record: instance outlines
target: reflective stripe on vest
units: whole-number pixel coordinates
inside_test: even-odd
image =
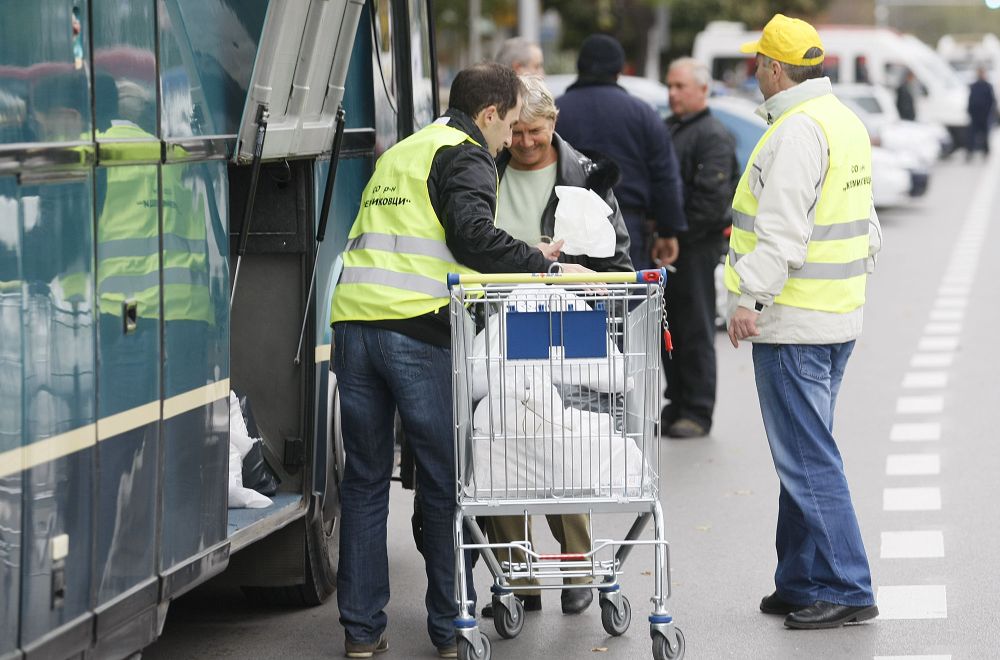
[[[424,128],[402,141],[381,156],[362,196],[360,207],[343,254],[344,267],[334,292],[331,307],[331,322],[352,321],[369,321],[412,318],[435,311],[446,305],[449,299],[446,277],[449,272],[470,273],[474,271],[458,263],[446,245],[444,228],[431,203],[427,183],[434,157],[440,149],[474,141],[464,132],[441,123],[435,123]]]
[[[750,187],[749,177],[761,148],[785,120],[798,113],[805,113],[822,128],[829,144],[829,166],[819,198],[811,213],[812,229],[803,266],[789,271],[785,286],[774,301],[779,304],[836,313],[848,313],[864,304],[869,241],[868,237],[871,200],[871,155],[868,133],[856,116],[830,94],[800,104],[784,113],[760,139],[738,184],[733,204],[733,227],[725,270],[725,284],[730,291],[739,293],[740,278],[734,266],[756,247],[755,222],[758,202]]]

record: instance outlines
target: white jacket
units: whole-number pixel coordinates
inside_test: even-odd
[[[840,343],[855,339],[862,333],[863,307],[844,314],[812,310],[773,303],[774,299],[783,289],[790,269],[803,266],[814,223],[810,211],[816,204],[828,171],[828,143],[821,128],[811,117],[799,112],[778,127],[748,166],[750,170],[748,184],[759,205],[753,229],[757,237],[756,247],[733,266],[740,278],[740,295],[729,292],[729,318],[739,305],[753,310],[756,301],[766,306],[755,321],[760,334],[747,340],[754,342],[784,344],[817,344]],[[808,80],[773,96],[756,110],[770,124],[791,108],[810,99],[833,93],[829,78]],[[868,273],[874,270],[875,256],[882,246],[882,233],[873,205],[870,212]]]

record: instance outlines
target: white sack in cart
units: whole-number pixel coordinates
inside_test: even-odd
[[[613,211],[603,199],[592,190],[573,186],[555,186],[554,190],[559,200],[555,212],[553,235],[553,241],[563,240],[564,244],[561,251],[570,255],[585,255],[596,258],[608,258],[614,255],[616,244],[616,236],[614,226],[607,220]]]
[[[506,361],[506,347],[501,346],[501,334],[506,335],[504,324],[505,313],[488,316],[485,328],[475,336],[470,364],[472,375],[472,397],[474,401],[480,400],[490,392],[496,397],[501,386],[512,391],[519,385],[536,381],[541,374],[548,374],[553,384],[579,385],[599,392],[618,393],[632,387],[626,378],[624,357],[614,341],[607,340],[608,357],[603,359],[577,359],[529,361]],[[583,297],[557,287],[544,285],[521,287],[511,292],[503,303],[505,311],[511,307],[520,312],[536,312],[540,303],[549,311],[561,311],[571,315],[573,309],[593,308]],[[504,365],[504,384],[500,383],[501,357]]]
[[[633,440],[614,430],[612,417],[608,414],[563,407],[557,391],[549,384],[523,390],[524,397],[485,398],[476,406],[473,418],[473,464],[475,468],[475,489],[478,496],[491,498],[607,495],[638,495],[641,486],[649,483],[649,476],[640,449]]]
[[[228,508],[267,508],[272,502],[269,498],[254,490],[243,487],[242,466],[243,460],[247,453],[253,445],[254,440],[249,437],[241,407],[235,393],[231,391],[230,396],[230,434],[229,457]]]

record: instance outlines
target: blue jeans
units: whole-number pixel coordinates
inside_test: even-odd
[[[807,345],[753,344],[753,357],[759,402],[774,464],[781,484],[776,535],[777,565],[774,582],[779,596],[788,602],[807,605],[819,600],[850,606],[864,606],[874,604],[869,565],[843,467],[843,462],[832,433],[835,404],[847,362],[854,346],[854,340],[843,344]]]
[[[372,643],[386,629],[387,619],[384,608],[390,599],[387,548],[387,524],[390,479],[394,460],[393,412],[398,408],[416,464],[417,494],[423,515],[423,554],[428,583],[425,599],[429,637],[436,647],[454,643],[454,619],[459,611],[454,595],[454,516],[456,509],[456,485],[452,415],[451,362],[449,349],[422,342],[399,333],[363,324],[339,323],[334,326],[333,368],[338,382],[346,463],[341,489],[342,511],[338,581],[339,618],[350,640]]]

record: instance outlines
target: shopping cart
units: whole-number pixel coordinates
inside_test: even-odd
[[[659,500],[658,449],[661,338],[669,343],[663,300],[664,269],[634,273],[449,275],[457,486],[455,591],[460,613],[455,621],[459,659],[488,660],[492,652],[489,638],[478,629],[473,603],[466,598],[469,575],[463,557],[466,550],[480,551],[494,578],[492,594],[494,626],[501,637],[514,638],[524,627],[524,609],[512,580],[535,577],[541,589],[598,588],[602,623],[608,635],[623,635],[631,621],[631,604],[620,588],[619,575],[631,549],[640,545],[651,546],[654,556],[652,612],[649,618],[654,660],[683,658],[685,639],[665,607],[669,595],[669,552]],[[592,548],[580,554],[542,554],[526,539],[529,514],[587,514]],[[488,542],[473,516],[524,516],[526,540]],[[633,513],[637,516],[624,539],[593,538],[594,514]],[[652,540],[639,538],[651,517],[654,523]],[[587,584],[564,584],[564,578],[579,578]]]

